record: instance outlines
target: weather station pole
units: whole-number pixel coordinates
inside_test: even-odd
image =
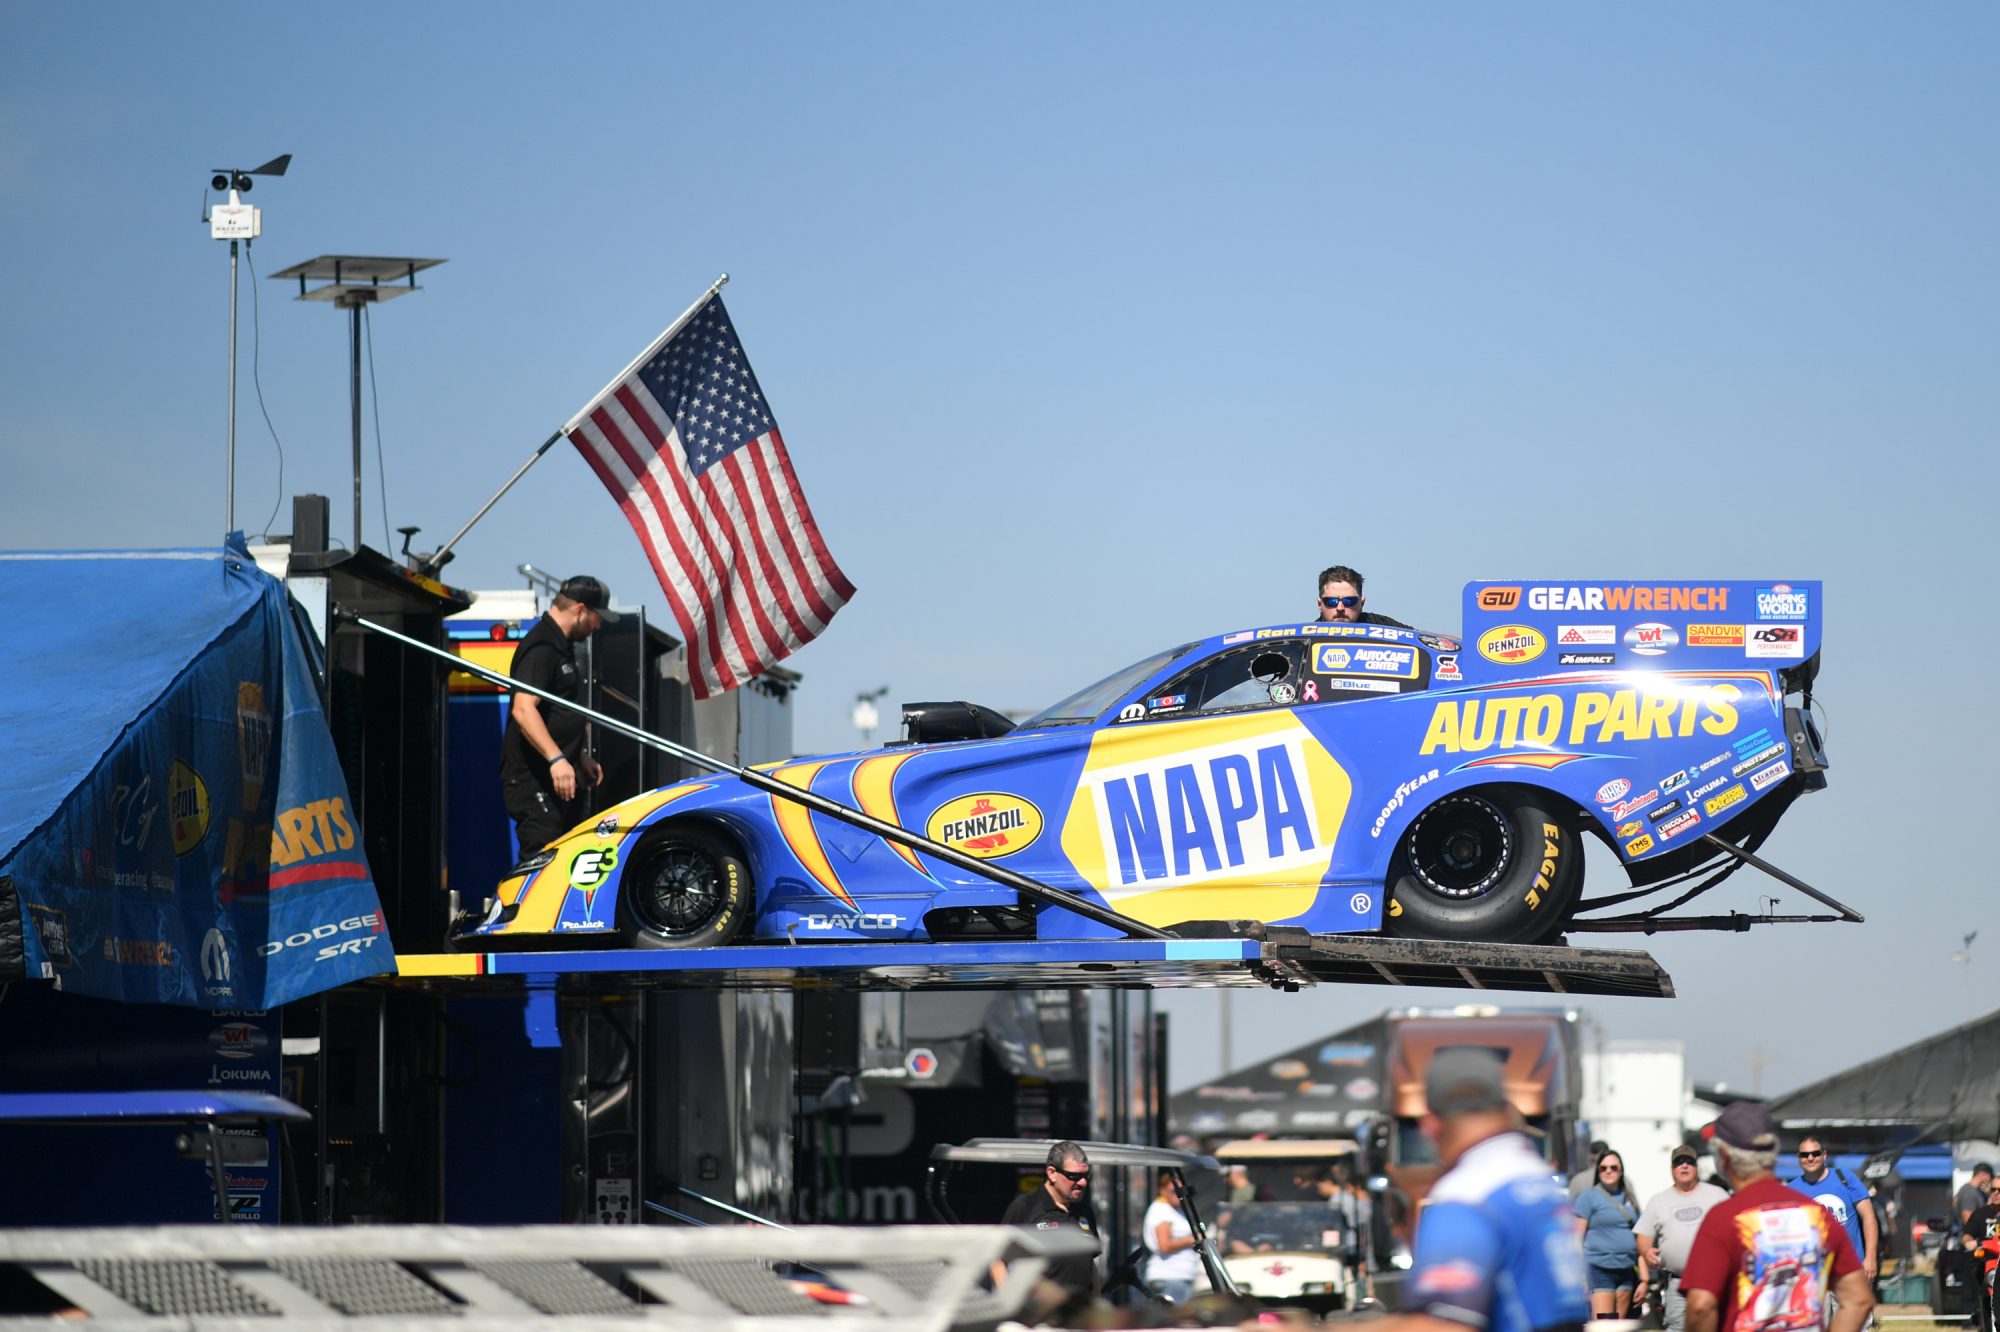
[[[254,169],[218,168],[212,176],[209,187],[216,191],[228,190],[228,202],[208,208],[205,203],[203,220],[210,224],[212,239],[229,239],[230,273],[230,302],[229,317],[225,532],[235,531],[234,508],[236,439],[238,316],[238,265],[242,246],[261,235],[261,209],[242,202],[241,195],[252,190],[254,176],[284,176],[292,156],[285,153]]]
[[[447,261],[443,259],[326,255],[291,266],[271,275],[273,280],[298,280],[300,300],[329,302],[350,314],[350,389],[352,446],[354,551],[361,549],[363,528],[362,373],[364,316],[367,307],[420,289],[414,280],[417,273]],[[326,284],[309,288],[311,280]]]

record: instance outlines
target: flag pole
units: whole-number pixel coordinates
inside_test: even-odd
[[[562,427],[562,433],[566,434],[577,426],[592,410],[636,369],[654,356],[710,301],[715,298],[731,278],[725,272],[652,343],[615,376],[581,409]]]
[[[434,577],[448,560],[450,551],[498,502],[526,472],[635,369],[653,356],[695,316],[731,279],[725,272],[651,344],[616,376],[563,426],[546,439],[530,457],[471,518],[459,531],[420,563],[419,572]]]

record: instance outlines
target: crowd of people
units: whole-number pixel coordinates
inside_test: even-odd
[[[1670,1155],[1671,1185],[1641,1202],[1629,1181],[1624,1157],[1604,1143],[1593,1144],[1592,1163],[1563,1189],[1525,1135],[1501,1088],[1499,1061],[1491,1052],[1466,1047],[1439,1053],[1426,1084],[1431,1113],[1426,1122],[1447,1168],[1429,1196],[1397,1332],[1539,1332],[1580,1327],[1593,1318],[1628,1318],[1651,1285],[1664,1295],[1663,1322],[1673,1332],[1857,1332],[1871,1316],[1879,1234],[1867,1188],[1828,1162],[1823,1140],[1809,1135],[1798,1143],[1800,1177],[1788,1185],[1777,1178],[1778,1134],[1768,1112],[1752,1102],[1732,1103],[1704,1132],[1721,1181],[1700,1180],[1697,1152],[1683,1145]]]

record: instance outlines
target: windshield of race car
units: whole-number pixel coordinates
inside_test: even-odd
[[[1152,655],[1120,670],[1069,696],[1020,724],[1022,729],[1089,722],[1147,678],[1167,664],[1198,646],[1198,642],[1190,642]]]

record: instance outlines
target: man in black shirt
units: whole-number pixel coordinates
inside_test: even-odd
[[[1004,1214],[1003,1223],[1030,1230],[1044,1231],[1070,1229],[1098,1240],[1097,1224],[1087,1196],[1091,1173],[1089,1161],[1082,1147],[1073,1141],[1061,1141],[1050,1147],[1041,1186],[1014,1199]],[[1050,1259],[1044,1275],[1064,1288],[1075,1298],[1086,1299],[1096,1294],[1097,1275],[1094,1253]],[[1004,1269],[997,1263],[992,1276],[996,1287],[1004,1277]]]
[[[582,818],[584,785],[597,786],[603,771],[587,751],[588,731],[582,715],[517,689],[512,696],[508,723],[502,742],[501,778],[506,809],[516,823],[520,852],[524,857],[546,845]],[[574,647],[607,622],[619,619],[608,607],[608,589],[595,577],[579,576],[566,580],[548,612],[523,638],[515,652],[509,672],[514,679],[571,702],[581,702],[584,680],[576,665]]]
[[[1411,627],[1390,617],[1365,610],[1366,598],[1363,592],[1363,576],[1351,567],[1336,565],[1321,571],[1317,580],[1319,607],[1317,617],[1320,621],[1369,623],[1407,629]]]
[[[1976,1286],[1979,1296],[1979,1329],[1994,1328],[1993,1291],[1992,1277],[1996,1263],[2000,1258],[2000,1183],[1994,1183],[1988,1170],[1989,1187],[1986,1202],[1970,1211],[1964,1219],[1962,1243],[1975,1254],[1974,1271],[1980,1273]]]

